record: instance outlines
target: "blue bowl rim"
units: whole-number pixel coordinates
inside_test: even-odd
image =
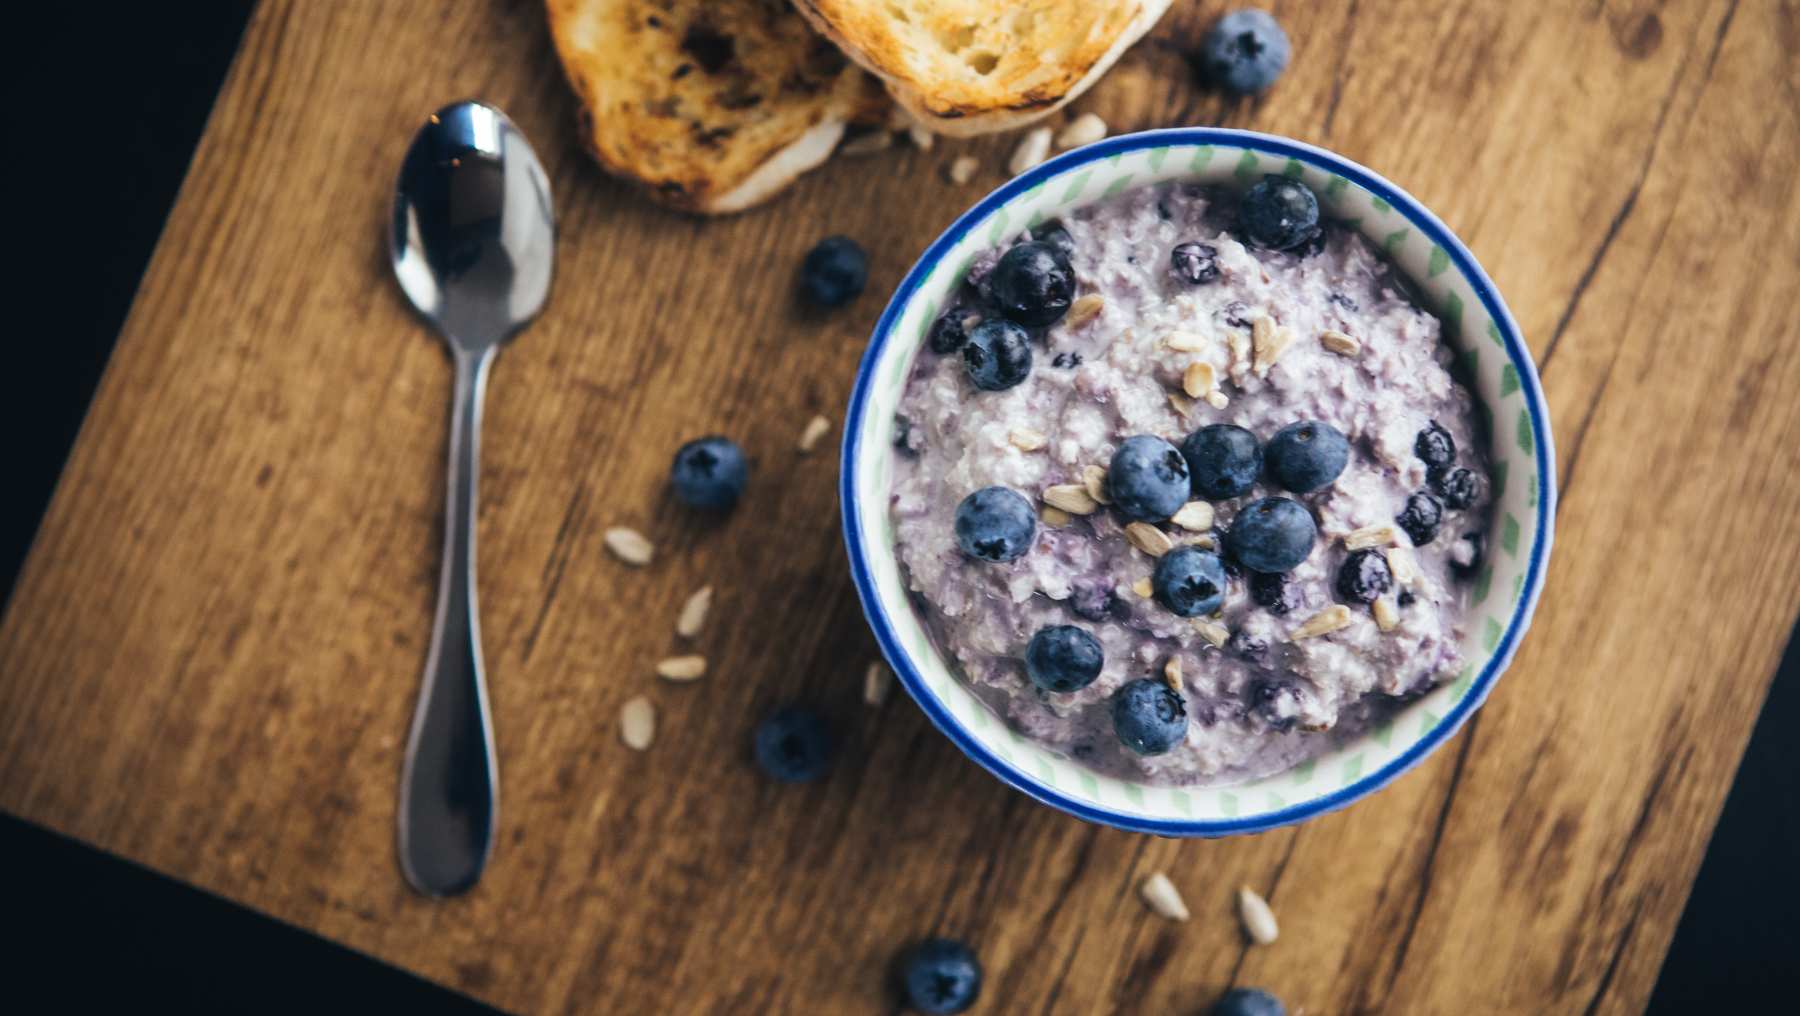
[[[1131,831],[1177,837],[1211,837],[1262,832],[1338,810],[1378,790],[1418,764],[1459,729],[1482,703],[1513,657],[1533,615],[1542,587],[1553,536],[1556,497],[1553,443],[1544,396],[1532,357],[1508,308],[1473,254],[1431,211],[1401,188],[1356,162],[1306,143],[1258,132],[1224,128],[1167,128],[1117,136],[1059,155],[1008,181],[957,218],[924,252],[902,281],[877,323],[860,363],[847,409],[840,463],[840,506],[850,566],[863,611],[886,660],[931,722],[967,755],[1006,784],[1036,800],[1087,821]],[[1447,253],[1501,332],[1503,346],[1517,371],[1538,446],[1537,473],[1539,492],[1532,553],[1522,594],[1492,655],[1468,691],[1427,734],[1396,758],[1337,791],[1271,812],[1243,818],[1167,820],[1113,810],[1068,796],[1001,760],[967,732],[933,696],[897,638],[865,564],[868,551],[861,538],[862,507],[855,495],[862,418],[875,368],[905,307],[936,264],[995,208],[1072,167],[1143,148],[1201,145],[1236,147],[1291,158],[1349,180],[1385,201]]]

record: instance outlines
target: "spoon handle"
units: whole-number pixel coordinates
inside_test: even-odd
[[[417,891],[432,896],[453,895],[470,889],[479,878],[491,850],[497,805],[497,767],[481,650],[475,583],[475,527],[480,423],[487,375],[495,347],[475,352],[455,351],[456,378],[450,439],[444,548],[436,616],[422,684],[405,752],[398,813],[398,845],[402,873]]]

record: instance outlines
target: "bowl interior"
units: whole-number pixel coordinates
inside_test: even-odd
[[[1547,415],[1528,352],[1493,287],[1467,250],[1422,206],[1379,177],[1341,158],[1294,142],[1248,132],[1194,129],[1122,136],[1067,154],[1008,183],[957,221],[915,266],[883,315],[862,365],[846,428],[842,495],[853,570],[873,629],[903,683],[940,728],[979,762],[1022,791],[1083,818],[1166,834],[1209,835],[1269,828],[1341,806],[1390,780],[1451,734],[1483,699],[1530,619],[1551,537],[1551,455]],[[1457,678],[1433,690],[1357,740],[1288,771],[1258,781],[1221,788],[1165,788],[1108,778],[1017,735],[964,686],[937,650],[914,608],[894,551],[895,535],[886,507],[894,460],[893,421],[906,379],[928,329],[978,252],[1043,221],[1130,188],[1172,179],[1247,185],[1269,172],[1293,176],[1313,187],[1327,215],[1351,223],[1389,253],[1444,322],[1447,340],[1466,364],[1491,436],[1495,506],[1486,562],[1474,582],[1472,611],[1463,648],[1468,664]]]

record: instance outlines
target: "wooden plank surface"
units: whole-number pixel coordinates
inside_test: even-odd
[[[586,164],[536,3],[437,5],[269,1],[257,12],[0,631],[0,807],[508,1008],[535,1011],[891,1011],[882,971],[898,946],[932,930],[970,939],[988,967],[987,1012],[1197,1012],[1229,982],[1267,985],[1307,1012],[1630,1012],[1643,1006],[1800,598],[1800,123],[1800,11],[1778,0],[1274,4],[1297,44],[1293,69],[1268,99],[1231,103],[1194,87],[1183,55],[1222,3],[1182,3],[1084,101],[1117,129],[1215,123],[1280,132],[1344,152],[1411,189],[1467,240],[1506,293],[1543,368],[1561,454],[1559,539],[1537,625],[1485,711],[1429,762],[1373,799],[1299,828],[1221,842],[1173,842],[1094,828],[1029,803],[965,761],[906,700],[867,710],[857,686],[872,649],[845,573],[830,455],[795,456],[792,441],[815,411],[837,419],[880,300],[937,230],[999,178],[1009,139],[837,161],[761,212],[705,223],[650,208]],[[503,782],[500,845],[477,893],[445,904],[412,896],[392,861],[395,785],[434,593],[449,366],[388,279],[380,228],[392,172],[423,113],[466,93],[502,104],[539,143],[560,207],[559,273],[549,312],[496,365],[486,431],[479,574]],[[775,701],[818,701],[848,742],[835,774],[815,787],[772,787],[747,764],[749,724]],[[757,459],[748,502],[722,527],[694,523],[662,491],[668,457],[680,440],[711,430],[737,435]],[[855,235],[874,253],[870,293],[838,315],[805,314],[791,296],[798,255],[829,231]],[[705,581],[718,586],[706,681],[677,688],[652,679],[682,598]],[[1228,902],[1241,882],[1269,896],[1284,926],[1277,945],[1246,949]],[[1197,915],[1183,926],[1148,916],[1132,887],[1156,869],[1171,873]],[[641,692],[661,709],[659,741],[643,755],[617,742],[618,705]],[[655,567],[627,571],[602,551],[607,524],[638,525],[661,547]],[[965,151],[988,167],[973,185],[947,184],[941,168]]]

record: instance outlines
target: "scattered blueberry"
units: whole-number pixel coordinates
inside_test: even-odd
[[[1226,993],[1212,1009],[1212,1016],[1286,1016],[1285,1007],[1274,995],[1260,989],[1250,988],[1234,988]]]
[[[1131,681],[1121,687],[1114,693],[1112,707],[1114,729],[1121,742],[1139,755],[1156,755],[1166,753],[1185,736],[1188,720],[1182,699],[1161,680],[1144,678]]]
[[[1393,586],[1393,575],[1383,552],[1377,549],[1360,549],[1349,554],[1339,569],[1336,580],[1336,591],[1343,601],[1367,604],[1372,603]]]
[[[944,312],[933,324],[928,331],[927,344],[932,352],[941,355],[949,354],[962,347],[967,339],[972,316],[966,308],[954,307]]]
[[[1188,436],[1180,447],[1191,473],[1193,493],[1210,501],[1236,497],[1250,490],[1263,469],[1263,451],[1253,433],[1241,427],[1228,424],[1214,424],[1201,428]]]
[[[982,969],[974,952],[961,942],[943,938],[929,938],[911,947],[902,956],[899,967],[900,981],[906,1004],[918,1012],[929,1014],[954,1014],[964,1012],[974,1004],[982,987]]]
[[[1040,629],[1029,642],[1025,656],[1027,674],[1033,683],[1044,691],[1062,693],[1077,691],[1091,684],[1100,672],[1104,662],[1104,653],[1099,641],[1088,631],[1072,625],[1055,625]]]
[[[1053,366],[1065,369],[1070,369],[1080,366],[1084,360],[1080,352],[1066,352],[1057,355],[1053,360]]]
[[[809,708],[797,706],[779,708],[761,723],[755,732],[754,749],[757,762],[770,777],[783,782],[807,782],[818,778],[829,768],[833,747],[833,739],[823,718]]]
[[[1108,490],[1116,508],[1131,519],[1153,522],[1166,520],[1188,501],[1191,491],[1188,465],[1180,451],[1163,439],[1147,435],[1125,438],[1112,457],[1107,476]]]
[[[676,496],[691,507],[706,509],[725,509],[734,506],[746,485],[748,474],[748,463],[741,447],[729,439],[721,436],[707,436],[687,442],[676,452],[671,469],[671,482]]]
[[[1267,175],[1246,192],[1238,207],[1238,226],[1251,244],[1271,250],[1285,251],[1297,248],[1309,241],[1318,231],[1319,208],[1316,196],[1305,184],[1284,176]]]
[[[1260,93],[1272,86],[1287,66],[1290,56],[1290,42],[1284,31],[1269,13],[1256,9],[1246,9],[1228,13],[1216,22],[1202,41],[1199,59],[1202,71],[1210,81],[1229,91],[1240,94]]]
[[[1052,220],[1039,226],[1031,232],[1032,239],[1049,245],[1057,249],[1066,257],[1073,256],[1074,244],[1072,236],[1060,220]]]
[[[1462,577],[1470,577],[1480,568],[1484,554],[1484,540],[1480,532],[1466,532],[1451,548],[1448,556],[1452,570]]]
[[[1177,244],[1171,251],[1171,268],[1176,277],[1190,284],[1204,284],[1216,281],[1221,276],[1215,260],[1218,251],[1212,245],[1195,242]]]
[[[956,511],[954,529],[959,546],[966,555],[985,561],[1001,563],[1016,560],[1028,551],[1035,535],[1036,515],[1027,499],[1013,490],[1000,486],[990,486],[971,493],[960,502]]]
[[[1428,481],[1447,507],[1454,510],[1461,510],[1470,507],[1478,497],[1479,484],[1476,475],[1468,468],[1435,466],[1428,470]]]
[[[1253,601],[1273,615],[1284,616],[1300,606],[1301,596],[1298,587],[1290,582],[1287,574],[1252,572],[1248,582],[1249,591]]]
[[[1287,572],[1302,563],[1310,552],[1316,538],[1316,525],[1310,512],[1303,506],[1288,498],[1276,496],[1261,499],[1247,506],[1237,514],[1227,534],[1227,546],[1239,562],[1252,571],[1266,573]]]
[[[1075,277],[1066,254],[1051,243],[1031,241],[1014,246],[1006,251],[981,283],[989,300],[1006,317],[1028,327],[1042,327],[1054,323],[1066,313],[1074,294]]]
[[[1441,521],[1443,507],[1436,497],[1426,491],[1418,491],[1409,496],[1402,510],[1396,517],[1396,522],[1407,534],[1415,546],[1424,546],[1435,538]]]
[[[1454,440],[1448,432],[1434,420],[1416,435],[1414,448],[1416,456],[1432,468],[1450,465],[1454,460],[1456,449]]]
[[[1218,610],[1223,602],[1227,581],[1222,562],[1217,555],[1189,544],[1171,550],[1158,559],[1152,578],[1152,586],[1155,597],[1164,607],[1181,617],[1195,617]]]
[[[1242,629],[1232,634],[1225,645],[1226,650],[1249,662],[1257,663],[1263,660],[1269,648],[1269,644],[1266,639],[1252,635]]]
[[[856,242],[845,236],[832,236],[821,241],[805,256],[802,266],[802,291],[811,302],[822,307],[836,307],[845,304],[862,292],[866,284],[868,259],[866,253]]]
[[[1032,365],[1032,352],[1028,334],[1020,325],[1002,318],[991,318],[981,322],[969,334],[962,348],[965,369],[972,383],[981,390],[998,391],[1016,386],[1029,375]]]
[[[1272,679],[1258,682],[1251,686],[1249,693],[1251,711],[1272,728],[1281,731],[1289,730],[1296,721],[1301,703],[1299,688],[1290,680]]]
[[[1336,479],[1347,463],[1350,449],[1348,439],[1331,425],[1318,421],[1301,421],[1283,428],[1270,439],[1264,450],[1264,457],[1270,476],[1285,489],[1297,493],[1309,492],[1324,486]]]

